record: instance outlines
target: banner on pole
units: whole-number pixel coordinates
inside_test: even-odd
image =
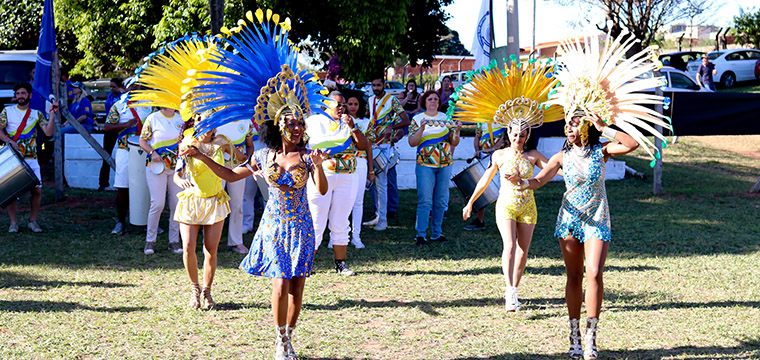
[[[53,4],[53,0],[45,0],[40,32],[39,41],[37,51],[33,85],[32,83],[33,91],[30,106],[33,109],[47,113],[46,102],[52,93],[52,89],[53,83],[51,73],[52,69],[53,55],[57,50],[56,43]]]
[[[482,0],[482,2],[478,17],[477,25],[471,50],[476,59],[474,65],[475,69],[488,65],[490,61],[490,55],[492,39],[491,38],[491,30],[492,28],[490,8],[490,0]]]

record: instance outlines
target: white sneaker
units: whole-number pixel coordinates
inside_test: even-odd
[[[36,221],[30,221],[28,224],[28,228],[35,233],[39,233],[43,232],[43,231],[40,227]]]
[[[356,238],[351,240],[351,244],[357,249],[361,249],[365,248],[365,246],[359,238]]]
[[[123,234],[124,230],[123,223],[119,222],[118,221],[116,225],[111,232],[113,234]]]
[[[379,216],[375,216],[373,219],[362,223],[363,226],[373,226],[377,225],[377,224],[379,220]]]
[[[12,222],[10,225],[8,232],[11,233],[18,233],[19,231],[19,227],[17,222]]]
[[[383,222],[378,222],[376,226],[373,229],[373,230],[378,231],[385,231],[387,228],[387,221]]]
[[[146,242],[146,244],[144,250],[144,254],[147,255],[151,255],[155,253],[155,242]]]

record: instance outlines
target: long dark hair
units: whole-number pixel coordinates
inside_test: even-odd
[[[362,96],[358,94],[354,93],[347,93],[345,97],[347,103],[349,99],[354,98],[358,100],[359,106],[356,116],[357,118],[361,118],[365,116],[367,111],[366,108],[366,104]],[[345,112],[348,114],[348,111]]]
[[[528,137],[523,147],[523,151],[528,151],[537,149],[538,140],[538,136],[532,136],[532,132],[529,128],[528,133]],[[509,138],[509,127],[505,127],[502,136],[503,140],[501,150],[511,146],[511,142]]]
[[[272,149],[276,151],[281,149],[283,145],[282,138],[279,128],[273,121],[265,121],[260,125],[259,132],[259,136],[261,141],[267,148]],[[300,147],[305,147],[305,135],[306,133],[304,128],[303,134],[300,141],[297,145]],[[280,121],[285,121],[284,117],[285,115],[284,113],[281,117]]]
[[[191,118],[184,122],[180,130],[180,133],[178,142],[180,142],[181,143],[184,138],[184,134],[185,130],[192,128],[193,128],[197,117],[198,118],[201,116],[198,114],[193,114]]]

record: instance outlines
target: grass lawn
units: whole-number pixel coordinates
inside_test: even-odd
[[[760,93],[760,81],[744,81],[746,82],[737,83],[737,86],[730,88],[719,88],[717,92],[730,92],[753,93]]]
[[[219,309],[205,312],[186,309],[189,288],[180,257],[166,250],[167,235],[160,235],[156,255],[143,256],[144,230],[132,227],[126,236],[111,236],[114,194],[68,189],[69,202],[52,204],[52,188],[44,188],[42,223],[47,233],[0,234],[0,359],[272,359],[274,333],[269,309],[270,281],[243,273],[236,268],[243,255],[221,250],[214,292]],[[501,243],[490,206],[486,215],[487,231],[461,232],[464,223],[458,216],[465,200],[454,189],[444,230],[451,242],[418,248],[413,244],[416,197],[414,191],[402,191],[399,215],[385,232],[364,231],[365,250],[349,249],[349,265],[359,273],[355,278],[340,277],[332,271],[332,251],[323,247],[318,252],[313,275],[307,280],[304,307],[293,344],[302,359],[564,359],[568,347],[564,287],[564,268],[557,242],[551,235],[565,185],[553,182],[535,193],[540,215],[520,293],[523,310],[505,315],[500,261]],[[664,196],[651,196],[652,181],[633,178],[607,183],[612,217],[613,237],[605,274],[606,289],[598,341],[603,359],[760,359],[760,196],[747,193],[760,174],[760,136],[684,138],[664,150]],[[633,167],[651,174],[644,151],[623,158]],[[26,230],[27,206],[21,206],[21,227]],[[7,226],[7,215],[2,214],[1,231]]]

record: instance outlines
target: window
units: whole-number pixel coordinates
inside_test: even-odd
[[[760,59],[760,51],[751,51],[751,50],[745,52],[747,56],[747,59],[750,59],[755,60]]]
[[[744,54],[744,52],[739,51],[741,52],[736,52],[726,55],[725,59],[728,61],[734,61],[743,60],[745,59]]]
[[[708,59],[710,60],[714,60],[718,58],[719,57],[725,53],[723,52],[712,52],[708,54]]]
[[[698,90],[699,86],[692,81],[691,79],[684,75],[679,73],[672,72],[668,75],[670,75],[670,86],[674,88]]]
[[[0,89],[13,89],[16,83],[25,82],[31,82],[32,70],[35,66],[35,62],[17,61],[2,61],[0,64]]]

